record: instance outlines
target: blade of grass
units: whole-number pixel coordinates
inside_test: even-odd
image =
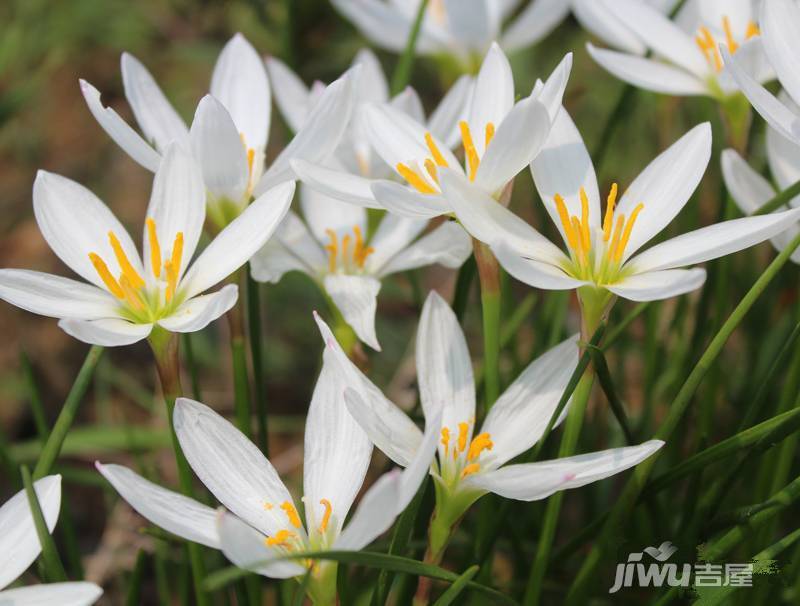
[[[757,209],[752,215],[761,215],[770,213],[789,203],[792,199],[800,193],[800,181],[798,181],[788,187],[777,194],[772,198]]]
[[[269,456],[268,443],[268,418],[264,366],[261,312],[260,284],[253,279],[248,267],[247,276],[247,312],[250,352],[253,369],[253,380],[257,422],[257,433],[258,443],[265,456]]]
[[[136,606],[141,603],[141,590],[147,554],[144,550],[140,549],[137,554],[133,570],[130,578],[127,583],[127,590],[125,600],[125,606]]]
[[[592,362],[600,385],[608,400],[610,407],[622,430],[628,445],[633,445],[635,440],[629,424],[623,403],[618,397],[606,361],[601,348],[592,346],[586,348],[592,357]]]
[[[40,392],[34,374],[32,365],[29,358],[24,350],[20,350],[20,365],[24,376],[26,389],[28,396],[30,408],[38,436],[43,443],[46,441],[48,433],[48,425]]]
[[[479,567],[477,565],[473,565],[460,575],[458,579],[441,595],[439,599],[434,602],[433,606],[448,606],[454,602],[467,587],[467,583],[471,581],[479,571]]]
[[[405,48],[396,66],[391,79],[391,96],[399,94],[409,83],[415,57],[415,49],[421,26],[429,0],[422,0],[419,4],[416,15],[407,40]]]
[[[42,548],[41,555],[44,571],[48,580],[52,582],[62,582],[67,580],[67,576],[46,523],[34,488],[34,484],[28,467],[23,465],[20,469],[22,480],[33,519],[37,535]]]

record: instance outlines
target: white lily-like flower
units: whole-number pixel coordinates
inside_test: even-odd
[[[566,246],[566,253],[521,219],[487,196],[481,196],[454,171],[442,175],[444,190],[455,209],[456,217],[472,236],[490,245],[500,264],[515,278],[537,288],[560,290],[578,288],[584,304],[592,301],[593,313],[601,314],[615,295],[635,301],[657,300],[685,293],[700,287],[705,282],[705,272],[702,268],[678,269],[736,252],[765,240],[788,228],[800,218],[800,208],[770,215],[735,219],[695,230],[660,243],[641,253],[636,252],[671,222],[689,200],[706,169],[711,154],[711,130],[708,123],[698,125],[653,160],[630,185],[617,203],[617,185],[613,185],[607,199],[605,216],[601,219],[600,195],[594,168],[584,142],[566,110],[562,110],[543,149],[531,165],[534,181],[548,213],[557,226]]]
[[[202,403],[184,398],[177,399],[174,415],[175,430],[190,466],[225,509],[219,512],[194,500],[154,484],[124,466],[97,463],[97,468],[136,511],[158,526],[178,536],[222,551],[234,564],[272,578],[302,577],[309,569],[313,572],[308,591],[327,605],[335,594],[336,564],[287,559],[293,553],[333,549],[360,550],[386,531],[412,498],[426,475],[428,462],[436,448],[437,427],[433,427],[421,441],[418,455],[401,474],[396,469],[381,476],[365,493],[348,524],[344,522],[368,471],[373,443],[348,413],[344,400],[345,385],[330,351],[325,351],[322,371],[315,387],[306,422],[303,491],[305,525],[292,496],[267,457],[232,424]]]
[[[676,95],[704,95],[723,99],[737,92],[738,87],[725,68],[724,53],[735,54],[757,81],[764,82],[774,78],[774,73],[766,60],[756,16],[758,0],[690,0],[679,12],[674,21],[655,8],[640,0],[590,0],[582,3],[593,5],[588,13],[594,18],[595,30],[616,36],[623,32],[621,39],[608,41],[614,46],[626,48],[627,52],[601,49],[587,43],[587,49],[596,62],[617,77],[635,86],[661,93]],[[654,58],[640,57],[642,48],[652,51]],[[630,41],[638,39],[638,45]]]
[[[494,43],[487,54],[467,104],[467,117],[458,123],[466,156],[464,169],[444,141],[435,133],[401,111],[387,104],[371,104],[362,109],[364,122],[371,146],[408,186],[387,180],[371,180],[332,171],[310,173],[306,164],[294,163],[295,169],[303,181],[327,195],[363,206],[377,206],[398,214],[411,217],[434,217],[452,212],[452,208],[441,193],[438,173],[447,168],[461,171],[475,189],[498,199],[516,175],[535,157],[545,140],[560,106],[571,68],[572,56],[567,54],[545,84],[538,81],[531,94],[515,103],[514,84],[510,66],[502,50]]]
[[[427,6],[415,47],[415,53],[425,55],[451,55],[468,70],[476,59],[482,57],[494,40],[498,40],[503,48],[510,52],[530,46],[547,36],[569,14],[570,4],[568,0],[533,0],[513,19],[504,28],[504,23],[520,4],[519,0],[431,0]],[[379,47],[398,53],[404,51],[418,11],[420,0],[331,0],[339,12],[356,26],[366,38]]]
[[[428,461],[437,492],[437,523],[449,528],[476,499],[489,492],[509,498],[526,501],[543,499],[558,491],[582,486],[620,472],[639,463],[661,447],[664,442],[652,440],[635,447],[619,448],[550,461],[508,465],[508,461],[532,447],[542,436],[578,362],[577,337],[568,339],[533,361],[507,389],[492,407],[479,430],[475,427],[475,388],[472,367],[464,334],[453,311],[435,292],[431,292],[424,306],[417,335],[416,352],[417,377],[422,408],[428,429],[440,415],[438,454],[431,452]],[[348,409],[376,446],[398,465],[406,466],[417,460],[422,434],[409,417],[364,376],[345,354],[326,325],[318,319],[325,340],[340,366],[340,372],[348,387],[345,394]]]
[[[87,606],[94,603],[103,593],[102,589],[94,583],[84,582],[64,582],[3,589],[24,573],[39,555],[42,549],[25,491],[21,490],[0,507],[0,604],[7,606],[39,606],[45,604],[57,604],[61,606]],[[34,488],[48,531],[52,532],[57,522],[61,501],[61,475],[50,475],[34,482]]]
[[[800,145],[787,139],[773,128],[768,127],[766,137],[766,152],[769,168],[778,189],[754,169],[733,149],[724,150],[721,157],[721,166],[726,187],[742,212],[747,215],[751,214],[781,191],[789,187],[800,180]],[[772,243],[778,251],[783,250],[800,231],[800,223],[770,238]],[[778,98],[794,111],[800,113],[800,110],[787,94],[783,93]],[[788,209],[800,207],[800,197],[796,197],[789,202]],[[792,262],[800,264],[800,248],[791,255]],[[778,211],[788,208],[785,206]]]
[[[269,167],[265,167],[265,150],[268,142],[271,113],[271,91],[263,61],[249,42],[240,34],[236,34],[224,47],[216,63],[211,80],[210,91],[199,103],[190,129],[170,103],[152,76],[142,63],[128,53],[122,54],[121,65],[125,94],[143,134],[144,139],[112,109],[102,106],[99,91],[85,80],[80,81],[81,89],[90,111],[101,126],[122,149],[144,168],[155,172],[169,144],[175,142],[192,151],[201,169],[208,194],[210,218],[223,227],[246,206],[250,199],[281,183],[295,178],[289,161],[295,157],[317,162],[323,161],[336,147],[349,119],[353,100],[352,74],[347,74],[329,86],[317,102],[305,125]]]
[[[628,20],[621,21],[607,11],[604,3],[593,0],[571,0],[573,14],[582,27],[599,38],[604,42],[615,49],[642,56],[647,52],[648,48],[636,30],[636,23]],[[648,5],[663,15],[670,14],[679,0],[637,0]],[[684,5],[697,2],[697,0],[689,0]]]
[[[0,299],[37,314],[58,318],[61,329],[83,342],[107,346],[127,345],[148,337],[156,325],[170,332],[191,332],[199,330],[231,308],[237,300],[237,287],[231,284],[211,294],[201,294],[236,271],[266,242],[287,212],[296,185],[290,180],[264,193],[211,241],[195,261],[191,263],[204,223],[206,206],[203,180],[193,159],[175,144],[168,147],[155,177],[143,234],[143,254],[141,258],[126,230],[104,203],[84,187],[64,177],[42,171],[38,172],[33,191],[34,214],[43,236],[57,257],[88,283],[45,273],[18,269],[0,269]]]

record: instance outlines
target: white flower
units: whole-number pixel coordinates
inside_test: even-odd
[[[210,217],[221,226],[226,224],[244,208],[252,196],[258,196],[278,184],[295,178],[289,162],[294,157],[316,162],[322,161],[335,149],[348,121],[352,106],[351,75],[346,75],[328,87],[309,116],[305,126],[266,170],[264,164],[271,114],[271,92],[264,64],[256,51],[241,34],[236,34],[224,47],[216,63],[211,80],[210,91],[199,103],[190,130],[169,102],[150,73],[138,60],[128,53],[122,54],[121,67],[126,96],[145,138],[136,133],[113,109],[103,107],[98,90],[84,80],[80,81],[82,92],[90,110],[97,121],[116,143],[137,162],[153,172],[157,170],[161,156],[172,141],[192,150],[201,169],[209,197]]]
[[[625,48],[628,52],[599,49],[587,43],[588,51],[599,64],[617,77],[638,87],[657,92],[676,95],[706,95],[717,98],[723,98],[736,92],[737,86],[725,69],[724,52],[734,53],[741,62],[746,63],[748,71],[761,83],[775,77],[765,57],[756,17],[756,0],[691,0],[681,9],[674,22],[655,8],[640,0],[591,0],[590,21],[595,24],[594,30],[616,35],[622,31],[622,39],[608,41],[611,45]],[[643,49],[652,51],[654,58],[640,57]]]
[[[557,290],[588,287],[602,299],[614,295],[637,301],[661,299],[691,291],[701,286],[706,278],[704,269],[677,269],[733,253],[763,241],[788,228],[800,218],[800,209],[764,216],[741,218],[705,227],[662,242],[641,253],[635,254],[646,243],[660,232],[680,211],[690,198],[705,171],[711,152],[711,130],[707,122],[695,127],[650,163],[629,186],[617,204],[617,185],[613,185],[608,196],[605,215],[601,218],[601,202],[594,168],[580,134],[566,111],[562,110],[543,149],[530,166],[537,189],[566,246],[566,254],[532,227],[487,196],[482,196],[454,171],[443,174],[444,189],[461,224],[476,238],[490,245],[500,263],[512,276],[534,287]]]
[[[394,273],[438,263],[448,268],[458,268],[471,254],[471,239],[456,222],[447,221],[420,238],[428,219],[412,219],[386,214],[371,238],[367,238],[367,214],[364,208],[336,201],[309,189],[300,191],[305,222],[290,210],[274,237],[251,260],[251,273],[255,280],[277,283],[286,272],[296,270],[305,273],[315,280],[328,295],[360,339],[374,349],[380,350],[375,328],[376,301],[382,279]]]
[[[766,179],[750,167],[742,157],[733,149],[724,150],[721,157],[722,170],[726,187],[742,212],[749,215],[775,196],[780,191],[786,189],[800,180],[800,146],[787,139],[773,128],[769,126],[766,137],[766,151],[768,163],[774,180],[778,187],[778,190]],[[772,237],[771,241],[778,251],[783,250],[800,232],[800,223]],[[800,113],[800,108],[783,92],[778,98],[794,111]],[[791,255],[792,262],[800,263],[800,248]],[[796,197],[790,201],[789,207],[800,207],[800,197]]]
[[[493,41],[497,39],[506,51],[518,50],[534,44],[551,32],[569,14],[570,4],[568,0],[533,0],[507,25],[503,34],[503,23],[517,7],[519,0],[429,0],[415,47],[415,53],[429,55],[445,54],[454,56],[465,67],[470,67],[475,58],[483,56]],[[420,0],[331,0],[339,12],[349,20],[375,45],[397,53],[404,51],[417,14]]]
[[[428,460],[437,488],[437,500],[443,496],[456,501],[464,509],[482,495],[491,492],[510,498],[527,501],[542,499],[560,490],[578,487],[623,471],[649,456],[664,444],[657,439],[635,447],[614,449],[550,461],[507,465],[508,461],[532,447],[542,436],[578,362],[578,350],[576,337],[568,339],[533,361],[508,388],[491,408],[479,431],[475,426],[475,387],[471,363],[464,335],[452,310],[435,292],[431,292],[424,306],[417,337],[416,352],[417,377],[423,413],[428,429],[440,415],[438,457],[432,451]],[[398,465],[406,466],[416,461],[423,435],[412,421],[360,372],[339,347],[327,326],[318,319],[325,340],[340,366],[340,372],[348,387],[345,394],[348,409],[376,446]]]
[[[20,576],[31,565],[41,552],[41,544],[38,537],[26,493],[22,489],[0,507],[0,604],[7,606],[34,606],[44,604],[57,604],[61,606],[82,606],[92,604],[103,594],[102,589],[94,583],[84,582],[63,582],[2,590]],[[61,475],[50,475],[34,482],[34,490],[49,532],[53,531],[58,518],[61,500]]]
[[[493,45],[487,54],[467,104],[467,117],[459,123],[465,154],[466,167],[462,168],[446,141],[411,117],[388,104],[370,104],[363,109],[363,118],[370,144],[382,158],[408,185],[386,180],[370,180],[331,171],[311,175],[306,164],[294,163],[295,169],[303,181],[329,195],[359,205],[380,207],[401,215],[412,217],[433,217],[453,211],[441,193],[438,174],[448,167],[462,172],[474,188],[493,197],[499,197],[516,174],[531,161],[545,141],[553,120],[558,112],[571,67],[571,54],[566,55],[545,84],[538,82],[530,95],[516,103],[512,73],[507,58],[497,45]]]
[[[324,578],[328,564],[313,566],[311,561],[279,559],[296,552],[332,549],[360,550],[389,528],[396,517],[408,504],[426,475],[428,458],[435,449],[437,436],[435,426],[422,441],[418,457],[403,473],[393,470],[383,475],[366,491],[347,526],[345,520],[365,478],[372,452],[372,443],[346,409],[343,393],[345,387],[331,352],[326,351],[322,370],[316,385],[306,421],[303,492],[305,525],[291,495],[269,460],[232,424],[203,404],[184,398],[177,399],[174,415],[175,430],[186,458],[198,477],[225,508],[219,514],[205,505],[152,483],[123,466],[97,464],[97,468],[138,512],[153,523],[182,538],[221,550],[236,565],[273,578],[287,578],[305,574],[311,567],[315,578]]]
[[[38,172],[33,191],[34,214],[43,236],[55,254],[89,284],[45,273],[16,269],[0,269],[0,298],[34,313],[60,319],[59,327],[83,342],[107,346],[131,344],[147,337],[156,325],[170,332],[191,332],[199,330],[231,308],[237,300],[237,286],[229,285],[212,294],[200,295],[235,272],[264,244],[287,212],[295,187],[294,181],[283,183],[262,195],[215,237],[194,262],[190,264],[201,234],[205,216],[205,196],[202,178],[193,160],[176,145],[170,145],[155,176],[143,234],[143,253],[140,257],[130,236],[105,204],[84,187],[66,178],[42,171]]]

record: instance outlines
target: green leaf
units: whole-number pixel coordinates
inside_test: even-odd
[[[628,445],[633,445],[635,442],[634,437],[627,419],[627,415],[624,409],[624,405],[617,395],[602,349],[595,346],[588,346],[587,351],[591,354],[594,367],[599,383],[609,402],[609,405],[623,432]]]
[[[409,82],[415,57],[415,49],[422,22],[428,5],[428,0],[422,0],[419,4],[413,25],[409,33],[408,39],[403,53],[398,62],[392,75],[391,84],[391,94],[396,95],[402,92]]]
[[[146,552],[140,549],[137,554],[133,571],[127,585],[128,585],[125,601],[125,606],[137,606],[140,602],[141,589],[144,569],[147,556]]]
[[[467,585],[479,570],[479,565],[473,565],[464,572],[432,606],[448,606],[466,589]]]
[[[21,466],[21,475],[36,530],[42,549],[41,555],[45,573],[49,581],[56,582],[62,582],[67,580],[67,576],[44,518],[33,484],[30,472],[27,466]]]
[[[761,215],[768,214],[780,208],[785,205],[796,196],[800,193],[800,180],[789,186],[789,187],[778,193],[771,199],[758,208],[752,215]]]

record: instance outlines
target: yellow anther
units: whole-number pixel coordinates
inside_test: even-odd
[[[264,502],[263,507],[264,509],[268,511],[273,509],[274,506],[269,502]]]
[[[408,166],[402,163],[398,163],[395,168],[400,175],[412,186],[418,191],[423,194],[433,194],[437,192],[422,176]]]
[[[280,506],[285,512],[288,518],[290,523],[296,528],[300,528],[302,524],[297,512],[293,504],[288,501],[284,501]]]
[[[447,454],[449,448],[450,434],[449,428],[443,427],[441,431],[441,443],[444,447],[445,455]]]
[[[319,527],[319,531],[321,534],[325,532],[327,528],[330,518],[332,511],[332,505],[328,499],[324,498],[320,500],[320,504],[324,506],[325,510],[322,520]]]
[[[289,538],[296,536],[296,534],[286,529],[282,529],[276,533],[273,537],[267,537],[264,542],[269,547],[280,546],[287,547]]]
[[[591,240],[589,226],[589,204],[588,197],[584,188],[582,186],[579,191],[579,195],[581,202],[581,226],[582,248],[587,254],[591,249]]]
[[[628,219],[620,241],[615,251],[615,256],[614,261],[619,262],[620,261],[630,238],[630,236],[638,215],[645,206],[640,202],[634,209]]]
[[[90,260],[98,274],[110,292],[118,299],[124,299],[125,295],[121,287],[109,270],[106,264],[98,254],[91,252],[89,255]]]
[[[734,39],[730,23],[730,18],[726,15],[727,16],[723,16],[722,21],[723,28],[725,35],[728,48],[731,54],[735,53],[738,49],[738,45]]]
[[[158,278],[160,277],[162,261],[160,247],[156,230],[156,226],[155,222],[152,218],[148,217],[146,223],[150,248],[150,258],[152,270],[154,277]]]
[[[439,182],[436,164],[429,158],[424,161],[424,165],[430,177],[438,184]]]
[[[109,241],[121,270],[123,275],[127,278],[131,286],[136,290],[144,285],[144,281],[135,269],[130,262],[119,241],[115,234],[110,231],[108,233]]]
[[[173,247],[170,260],[178,276],[180,273],[184,241],[183,232],[178,232],[173,243]]]
[[[467,445],[468,434],[469,428],[469,423],[463,422],[458,424],[459,434],[457,444],[459,453],[464,451]]]
[[[469,177],[470,181],[474,181],[479,164],[479,157],[473,141],[469,126],[466,121],[461,120],[459,123],[463,146],[467,160],[469,171]]]
[[[747,41],[752,38],[760,35],[760,30],[754,21],[749,21],[747,27],[745,37]]]
[[[469,448],[467,459],[471,461],[479,457],[483,450],[490,450],[494,447],[489,433],[484,432],[475,437],[472,441]]]
[[[578,245],[577,238],[577,233],[573,233],[569,214],[566,207],[564,200],[559,194],[555,194],[554,199],[564,232],[569,245],[572,249],[576,249]]]
[[[165,294],[166,302],[170,302],[175,294],[178,280],[178,270],[171,260],[165,262],[164,267],[167,279],[167,286]]]
[[[615,206],[618,189],[617,183],[612,183],[607,200],[607,204],[603,227],[603,240],[607,243],[611,236],[611,232],[613,224],[614,208]]]
[[[352,239],[350,235],[345,235],[341,240],[341,253],[342,260],[345,264],[349,257],[349,249]]]
[[[607,259],[611,262],[614,258],[616,249],[619,245],[620,239],[623,231],[625,220],[625,215],[618,215],[616,224],[611,241],[607,253]]]
[[[485,148],[489,148],[488,147],[494,136],[495,132],[495,127],[493,123],[490,122],[486,124],[485,131]]]
[[[131,284],[127,276],[122,274],[119,281],[119,284],[124,294],[124,298],[131,307],[138,310],[143,308],[143,304],[137,290]]]
[[[706,57],[707,61],[712,62],[716,71],[721,71],[723,66],[721,56],[715,39],[708,28],[704,26],[699,28],[699,35],[695,37],[696,42]]]
[[[329,270],[332,274],[336,270],[338,247],[338,239],[335,231],[331,229],[326,229],[325,232],[330,239],[330,243],[324,247],[329,252]]]
[[[431,153],[433,160],[437,166],[443,167],[447,167],[448,163],[438,147],[430,132],[426,132],[425,137],[425,141]]]
[[[254,159],[255,155],[255,151],[252,147],[247,150],[247,159],[248,171],[248,175],[252,175]]]
[[[460,478],[462,479],[466,477],[479,471],[481,466],[477,463],[472,463],[463,468]]]

